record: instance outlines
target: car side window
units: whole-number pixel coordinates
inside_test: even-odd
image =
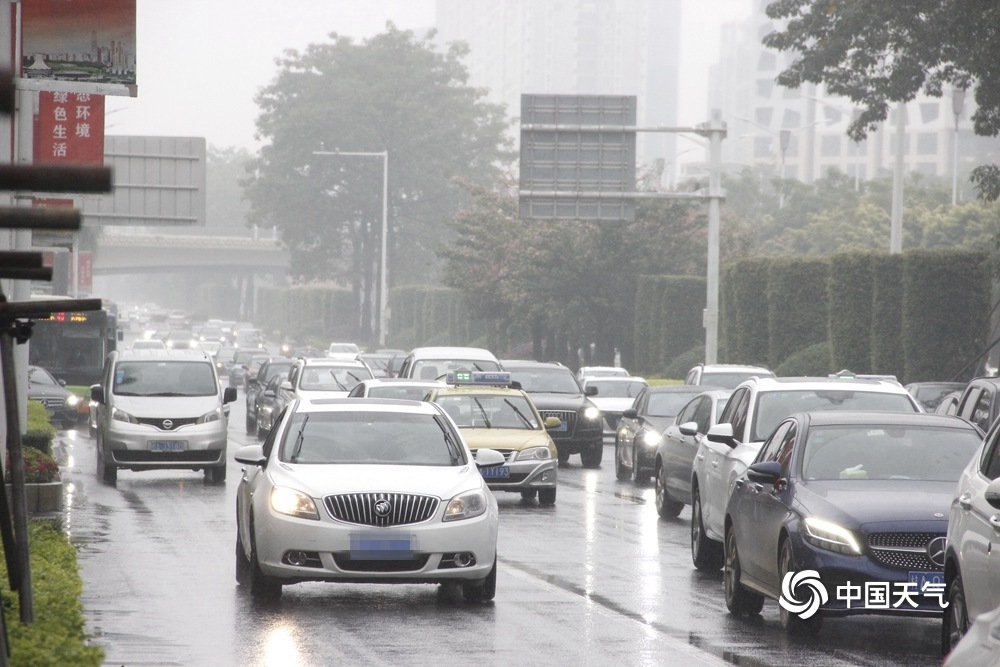
[[[692,421],[695,421],[695,416],[697,405],[700,399],[696,398],[691,401],[680,411],[676,420],[677,425]]]
[[[648,397],[649,393],[647,389],[642,389],[639,394],[636,398],[633,406],[640,415],[645,413],[648,401]]]
[[[797,435],[797,424],[792,421],[789,428],[781,438],[774,460],[778,461],[781,465],[781,475],[787,477],[789,472],[792,455]]]
[[[300,373],[301,367],[298,363],[292,366],[289,372],[288,378],[290,383],[294,388],[297,384],[297,380]]]
[[[687,375],[684,382],[686,384],[696,384],[697,380],[697,373],[695,369],[691,369]]]
[[[981,387],[972,387],[963,399],[958,407],[957,413],[962,417],[971,421],[972,412],[974,407],[978,402],[981,391]]]
[[[750,399],[749,390],[746,390],[739,398],[733,409],[731,422],[733,429],[733,433],[737,440],[742,441],[745,439],[744,432],[745,434],[748,417],[749,403]]]
[[[707,432],[709,426],[711,411],[711,402],[709,398],[705,397],[701,397],[697,402],[692,418],[698,425],[698,432],[703,434]]]
[[[991,425],[991,408],[993,401],[993,393],[992,388],[984,386],[974,406],[970,420],[984,431],[987,431]]]
[[[780,424],[762,446],[760,451],[754,462],[773,461],[779,449],[784,440],[784,437],[794,422],[787,421]]]
[[[279,426],[285,415],[286,410],[284,408],[274,420],[274,424],[270,430],[262,446],[263,451],[265,458],[270,458],[270,455],[275,443],[276,435],[279,430]]]
[[[746,394],[747,390],[745,389],[740,389],[735,391],[723,412],[719,418],[719,423],[733,423],[733,416],[736,411],[738,403],[740,403]]]

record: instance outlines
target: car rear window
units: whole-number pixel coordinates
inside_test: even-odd
[[[835,410],[842,411],[865,411],[914,412],[918,411],[908,394],[881,393],[847,388],[842,389],[766,391],[758,394],[753,426],[749,440],[758,442],[766,439],[782,419],[796,412],[821,411]]]

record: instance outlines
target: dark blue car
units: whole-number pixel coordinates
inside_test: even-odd
[[[725,559],[724,582],[726,605],[733,614],[758,614],[766,598],[778,600],[781,624],[790,634],[815,634],[826,616],[861,614],[942,615],[943,569],[948,513],[957,480],[982,441],[982,431],[960,418],[940,415],[867,412],[818,412],[794,414],[781,422],[762,447],[752,466],[736,480],[725,517]]]

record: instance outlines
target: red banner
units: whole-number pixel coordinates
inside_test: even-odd
[[[86,93],[51,92],[41,91],[39,95],[39,111],[36,124],[34,162],[38,164],[50,164],[54,163],[91,165],[100,166],[104,164],[104,131],[105,103],[104,96]]]
[[[89,251],[78,251],[78,267],[77,265],[78,277],[77,287],[79,293],[86,294],[92,293],[93,289],[93,252]]]

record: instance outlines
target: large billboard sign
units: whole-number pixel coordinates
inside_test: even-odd
[[[96,94],[40,91],[39,96],[38,113],[34,130],[34,164],[67,164],[104,166],[104,125],[105,111],[104,96]]]
[[[21,0],[22,81],[18,86],[26,89],[136,96],[136,0]]]

